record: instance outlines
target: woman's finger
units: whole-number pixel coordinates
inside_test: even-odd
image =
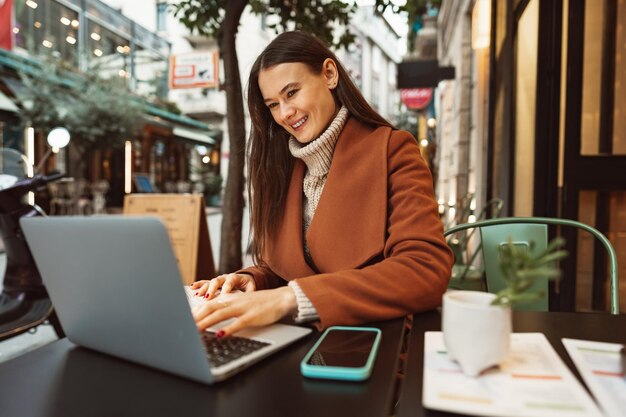
[[[209,287],[210,283],[210,281],[205,281],[205,283],[199,288],[195,294],[197,296],[203,297],[207,291]]]
[[[232,292],[234,286],[235,287],[236,286],[236,282],[235,282],[237,279],[235,274],[228,274],[225,279],[223,285],[222,283],[221,293],[223,294]]]
[[[228,319],[236,319],[224,326],[222,336],[230,335],[246,327],[253,327],[267,325],[275,322],[286,315],[293,312],[298,308],[292,288],[285,287],[278,289],[250,292],[239,292],[223,295],[207,302],[194,311],[194,319],[199,330],[203,330]]]
[[[233,317],[236,317],[237,309],[229,304],[224,302],[221,300],[214,300],[204,305],[197,310],[193,312],[194,319],[199,330],[203,331],[212,326],[223,321]]]
[[[209,281],[207,280],[199,280],[194,282],[190,285],[191,289],[197,289],[199,288],[207,282]]]
[[[196,291],[193,295],[198,296],[202,297],[205,293],[208,287],[210,281],[206,280],[204,280],[200,286],[196,287]]]
[[[215,296],[217,291],[221,288],[223,284],[225,279],[224,276],[219,276],[209,281],[205,295],[206,300],[207,299],[213,299]]]
[[[226,326],[220,329],[221,333],[220,332],[220,337],[224,337],[232,335],[241,330],[245,328],[250,326],[247,319],[245,315],[243,315],[238,317]]]

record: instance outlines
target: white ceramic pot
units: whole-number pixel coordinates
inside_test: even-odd
[[[476,376],[482,371],[501,362],[508,354],[510,345],[511,325],[511,307],[490,305],[496,294],[473,291],[449,291],[443,295],[443,308],[442,329],[448,356],[457,361],[466,375],[471,376]]]

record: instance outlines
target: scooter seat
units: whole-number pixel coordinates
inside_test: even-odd
[[[7,297],[6,294],[1,294],[0,303],[0,334],[0,341],[24,332],[42,323],[49,318],[53,311],[53,307],[51,301],[47,298],[41,298],[31,299],[27,297],[16,297],[18,298]]]

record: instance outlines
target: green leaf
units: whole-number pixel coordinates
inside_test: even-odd
[[[525,251],[514,245],[510,237],[508,243],[500,247],[500,270],[506,287],[498,293],[492,304],[497,305],[514,305],[520,303],[525,303],[545,297],[545,293],[541,291],[529,291],[538,280],[554,280],[560,278],[560,272],[557,262],[563,259],[568,255],[566,251],[559,249],[565,244],[565,240],[559,237],[550,242],[544,251],[535,254],[535,242],[530,242],[529,249]]]

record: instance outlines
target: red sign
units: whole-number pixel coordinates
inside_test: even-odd
[[[218,86],[218,65],[219,57],[217,51],[194,51],[194,52],[172,55],[170,61],[170,88],[209,88]]]
[[[12,50],[13,48],[13,0],[0,0],[0,48],[3,49]]]
[[[432,98],[433,92],[433,88],[419,88],[415,89],[401,89],[401,99],[404,104],[410,109],[415,109],[419,110],[423,109],[428,106]]]

